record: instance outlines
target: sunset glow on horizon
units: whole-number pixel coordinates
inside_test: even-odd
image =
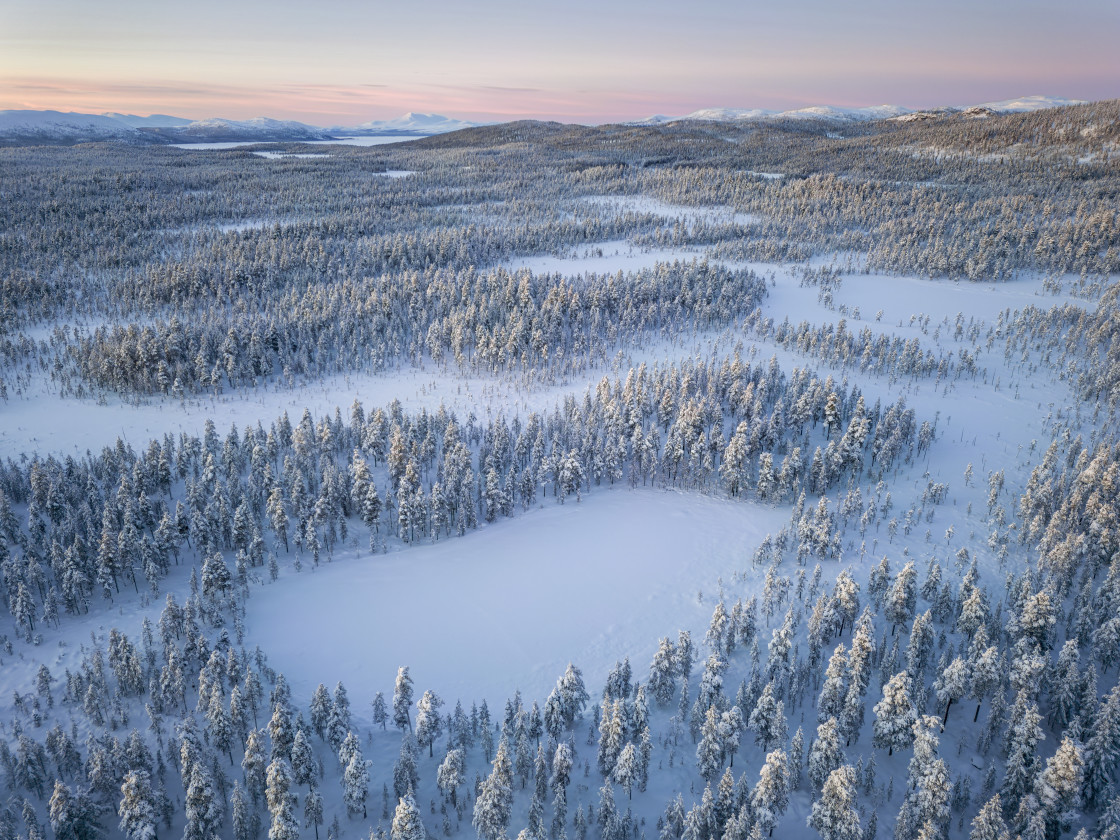
[[[470,4],[439,0],[409,6],[336,1],[322,10],[287,0],[230,3],[202,0],[189,6],[122,0],[100,5],[64,0],[0,0],[0,109],[48,109],[86,112],[165,113],[192,118],[269,116],[321,125],[349,125],[417,110],[472,120],[550,119],[594,123],[660,114],[680,115],[704,107],[795,108],[818,104],[861,106],[889,103],[913,107],[969,104],[1034,94],[1098,100],[1120,96],[1120,4],[1107,0],[1068,3],[955,0],[918,6],[885,0],[862,0],[844,5],[808,0],[780,7],[702,0],[689,4],[633,0],[604,4],[581,0],[549,7],[499,0]]]

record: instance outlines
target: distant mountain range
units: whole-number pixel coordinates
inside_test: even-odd
[[[409,113],[392,120],[372,121],[353,126],[319,127],[293,121],[282,121],[264,117],[239,121],[216,118],[196,120],[162,114],[143,116],[119,113],[91,114],[52,111],[0,110],[0,145],[72,144],[85,142],[116,141],[137,144],[155,144],[217,142],[274,142],[328,140],[342,137],[378,135],[429,136],[483,125],[433,114]],[[1078,100],[1036,96],[970,106],[916,110],[890,105],[855,108],[817,106],[782,112],[763,109],[709,108],[678,117],[657,115],[628,124],[635,125],[657,125],[684,120],[726,122],[740,122],[757,120],[814,119],[840,123],[889,119],[904,121],[931,119],[958,113],[979,119],[992,114],[1022,112],[1082,103]]]
[[[324,128],[293,121],[281,121],[265,117],[239,121],[218,118],[195,120],[160,114],[145,116],[118,113],[88,114],[71,112],[18,110],[0,110],[0,145],[26,145],[43,144],[66,145],[84,142],[119,141],[137,144],[159,144],[205,142],[268,142],[328,140],[340,137],[378,135],[427,136],[472,127],[479,124],[433,114],[409,113],[392,120],[367,122],[357,126]]]
[[[635,125],[655,125],[681,121],[741,122],[758,120],[813,119],[837,122],[864,122],[887,119],[908,120],[929,118],[957,113],[978,117],[994,114],[1017,113],[1084,103],[1080,100],[1041,96],[1029,96],[1020,98],[969,106],[947,106],[933,109],[917,110],[895,105],[883,105],[859,108],[845,108],[833,106],[815,106],[789,111],[778,111],[763,109],[714,108],[699,110],[686,115],[675,117],[656,115],[629,124]]]
[[[337,133],[357,132],[382,135],[401,134],[432,135],[474,127],[482,124],[453,119],[436,114],[414,113],[410,112],[398,118],[384,121],[370,121],[354,127],[334,127],[330,130]]]

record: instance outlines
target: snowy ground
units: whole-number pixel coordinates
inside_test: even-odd
[[[597,683],[618,658],[629,655],[638,673],[645,671],[660,638],[686,628],[702,636],[719,593],[719,582],[747,569],[752,551],[767,533],[776,532],[788,517],[788,510],[688,494],[617,488],[558,506],[549,498],[542,507],[459,538],[391,554],[370,556],[364,548],[336,554],[333,563],[285,575],[249,600],[248,641],[272,652],[271,665],[284,673],[298,696],[309,696],[318,682],[344,680],[353,697],[371,699],[376,691],[391,693],[398,666],[408,665],[420,691],[431,688],[451,703],[486,700],[494,707],[520,689],[524,697],[542,702],[571,660]],[[356,661],[346,639],[359,640],[364,654]]]
[[[629,655],[636,678],[644,680],[658,638],[686,628],[700,641],[722,587],[728,601],[762,594],[762,572],[748,562],[762,538],[787,524],[789,509],[673,492],[617,487],[559,506],[553,501],[457,539],[371,556],[363,545],[337,550],[331,562],[297,571],[288,555],[276,582],[255,584],[247,613],[248,647],[259,645],[291,684],[296,702],[305,705],[316,684],[345,681],[360,725],[368,726],[370,700],[378,690],[390,697],[397,667],[409,665],[419,693],[431,687],[449,703],[487,700],[495,711],[518,688],[527,702],[543,700],[570,660],[581,666],[594,699],[612,663]],[[988,376],[937,384],[931,379],[896,381],[855,371],[833,371],[837,380],[857,381],[869,403],[905,397],[920,421],[936,419],[939,436],[927,456],[887,477],[897,517],[917,503],[929,479],[949,484],[949,497],[932,518],[891,540],[881,522],[862,539],[853,525],[844,535],[842,562],[825,570],[825,586],[846,565],[864,587],[869,567],[886,553],[896,571],[907,558],[917,561],[920,584],[931,557],[948,567],[961,544],[977,557],[984,585],[1001,594],[1004,574],[987,545],[987,473],[1007,470],[1004,503],[1010,510],[1050,437],[1047,419],[1071,402],[1067,387],[1044,371],[1028,376],[1007,366],[998,340],[978,357]],[[45,383],[3,406],[0,454],[96,452],[120,435],[138,448],[168,432],[200,433],[208,416],[222,432],[232,424],[269,423],[286,410],[294,421],[306,406],[317,415],[360,399],[368,408],[400,399],[406,410],[445,406],[459,413],[542,410],[633,364],[729,352],[738,339],[756,364],[776,356],[784,371],[799,366],[830,373],[822,361],[731,330],[634,348],[621,359],[622,368],[592,371],[565,386],[526,390],[512,379],[465,378],[452,370],[404,368],[375,376],[338,376],[292,389],[271,387],[182,402],[60,399]],[[845,274],[828,308],[791,266],[751,265],[774,280],[762,309],[769,318],[824,324],[848,317],[850,327],[918,339],[935,352],[975,347],[952,336],[958,314],[986,330],[1007,309],[1064,304],[1071,298],[1044,294],[1040,277],[992,286],[855,273]],[[0,663],[0,698],[32,691],[37,663],[46,663],[56,675],[75,665],[92,632],[101,645],[111,625],[136,638],[142,617],[157,618],[162,604],[126,590],[112,608],[66,620],[61,630],[45,630],[40,648],[16,641],[14,655]],[[700,250],[636,249],[623,241],[585,247],[570,258],[538,257],[510,261],[506,267],[579,274],[630,270],[702,255]],[[686,734],[679,748],[658,745],[653,762],[664,771],[634,805],[649,839],[664,804],[680,790],[693,803],[694,747]],[[977,732],[963,702],[940,746],[957,771],[968,770]],[[374,759],[370,822],[376,824],[382,784],[390,781],[399,735],[373,733],[368,756]],[[895,800],[881,807],[887,825],[898,809],[908,755],[878,752],[881,784],[895,778]],[[775,836],[806,836],[807,793],[797,792]],[[598,779],[575,773],[571,804],[596,802]],[[429,832],[439,830],[425,802],[437,796],[425,750],[421,799]],[[810,739],[816,730],[814,712],[788,709],[791,731],[802,725]],[[670,215],[695,210],[645,201],[628,208]],[[184,594],[189,571],[183,566],[166,581],[166,589]],[[749,670],[741,654],[727,677],[731,691]],[[762,763],[747,735],[739,768]],[[866,736],[845,752],[850,762],[872,753]],[[524,796],[520,796],[511,834],[524,825]],[[344,837],[365,837],[357,822],[344,824]],[[880,695],[874,682],[868,693],[867,720]],[[659,737],[667,731],[669,711],[658,713]],[[582,746],[580,759],[594,761],[594,748]],[[468,777],[486,768],[476,755]],[[342,810],[335,790],[327,812]],[[962,478],[969,463],[975,471],[970,484]],[[759,632],[763,652],[771,630]]]

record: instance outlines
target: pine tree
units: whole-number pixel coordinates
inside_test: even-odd
[[[265,795],[266,779],[266,760],[263,737],[260,730],[252,730],[249,734],[245,747],[242,763],[247,788],[254,802],[259,805]]]
[[[951,784],[946,763],[937,756],[938,739],[934,733],[938,728],[938,718],[931,716],[921,716],[913,726],[913,754],[908,766],[908,778],[907,791],[896,826],[896,836],[904,838],[915,825],[935,837],[943,837],[949,825]]]
[[[604,696],[599,722],[599,730],[600,734],[597,757],[598,769],[602,775],[608,776],[614,767],[625,742],[625,728],[621,713],[621,702],[617,700],[612,703]]]
[[[316,769],[314,757],[310,742],[303,729],[298,729],[291,750],[291,764],[294,783],[298,785],[308,785],[309,791],[312,786]]]
[[[632,787],[640,781],[639,755],[632,741],[625,745],[619,754],[618,759],[611,773],[611,780],[620,785],[627,793],[628,799],[632,799]]]
[[[814,794],[822,789],[832,772],[843,764],[843,754],[840,746],[837,722],[835,718],[830,718],[817,727],[817,735],[810,748],[808,758],[808,775],[813,787]]]
[[[945,704],[945,709],[942,727],[947,723],[950,708],[953,702],[965,695],[969,682],[969,675],[966,661],[960,657],[956,657],[938,676],[934,684],[935,691],[939,702]]]
[[[383,693],[377,692],[371,704],[372,708],[372,721],[375,727],[379,725],[385,731],[388,719],[388,715]]]
[[[885,612],[886,618],[895,628],[900,624],[906,625],[913,619],[916,607],[917,599],[916,579],[917,573],[913,563],[909,561],[899,573],[894,582],[886,599]]]
[[[1047,760],[1045,768],[1035,780],[1034,793],[1044,815],[1048,834],[1052,837],[1069,830],[1072,823],[1080,815],[1083,763],[1080,747],[1069,737],[1064,737],[1055,754]]]
[[[509,758],[507,740],[503,737],[499,742],[490,774],[483,782],[475,801],[472,823],[478,835],[486,840],[498,840],[503,837],[508,827],[511,811],[513,792],[512,766]]]
[[[974,723],[978,718],[984,697],[996,690],[1001,679],[1002,667],[1001,659],[998,648],[994,645],[985,649],[974,658],[970,670],[969,697],[977,701],[977,707],[974,716]]]
[[[845,645],[839,644],[830,658],[822,688],[818,700],[817,707],[818,721],[822,722],[831,718],[839,718],[842,712],[846,693],[845,678],[848,666],[848,659],[845,653]]]
[[[909,747],[913,740],[912,727],[916,719],[916,713],[909,696],[910,678],[904,671],[892,677],[883,687],[883,699],[874,706],[875,720],[873,726],[873,747],[887,747],[891,755],[895,748]]]
[[[191,769],[187,788],[184,811],[185,815],[184,840],[209,840],[217,834],[224,817],[223,801],[216,791],[212,778],[201,762],[195,762]]]
[[[305,799],[304,812],[304,827],[314,827],[316,840],[319,838],[318,827],[323,824],[324,818],[324,809],[322,795],[316,790],[310,790]]]
[[[751,714],[748,721],[748,727],[755,732],[755,739],[764,751],[769,751],[770,747],[785,736],[786,726],[783,703],[774,697],[774,682],[769,682],[764,689]]]
[[[57,840],[96,840],[104,834],[103,829],[98,820],[98,807],[89,793],[81,788],[73,792],[61,780],[56,780],[52,794],[48,804],[48,815],[51,826]],[[28,831],[28,840],[42,840],[42,834],[33,810],[28,800],[24,800],[23,818]],[[5,826],[0,819],[0,829]]]
[[[276,758],[271,761],[267,769],[266,798],[269,810],[274,816],[291,797],[290,789],[293,782],[293,776],[290,765],[286,759]]]
[[[830,772],[823,785],[820,796],[813,803],[807,824],[819,833],[824,840],[861,840],[862,835],[859,814],[855,807],[857,793],[855,771],[849,764],[835,768]]]
[[[417,768],[418,746],[414,736],[407,731],[402,739],[398,760],[393,768],[393,778],[394,792],[397,798],[403,797],[411,789],[415,789],[419,783],[419,772]]]
[[[789,780],[786,754],[779,749],[767,754],[765,762],[760,771],[760,778],[751,795],[751,805],[754,810],[757,824],[772,835],[775,825],[785,811],[789,800]]]
[[[558,684],[566,727],[570,728],[581,714],[589,699],[580,669],[569,663],[565,672]]]
[[[410,715],[410,708],[412,704],[413,688],[408,666],[403,666],[399,668],[396,680],[393,701],[393,722],[398,729],[412,731]]]
[[[390,833],[391,840],[426,840],[427,836],[420,813],[413,796],[411,792],[404,797],[400,799],[394,813]]]
[[[719,733],[721,752],[721,763],[723,756],[729,756],[732,768],[734,763],[734,757],[740,745],[741,738],[745,725],[739,705],[735,705],[727,711],[720,714]]]
[[[290,714],[285,704],[276,702],[272,718],[267,725],[267,729],[272,745],[270,756],[270,761],[280,758],[289,759],[295,735]]]
[[[272,814],[272,818],[268,836],[269,840],[298,840],[299,834],[299,825],[292,812],[294,796],[286,796]]]
[[[1008,717],[1007,748],[1008,755],[1004,781],[1000,792],[1009,813],[1017,812],[1021,800],[1032,788],[1038,768],[1037,746],[1045,738],[1040,727],[1041,717],[1034,702],[1025,691],[1020,691]]]
[[[343,774],[344,801],[349,815],[354,816],[360,811],[364,820],[367,816],[366,801],[368,797],[369,775],[370,762],[364,760],[360,750],[356,750],[351,756]]]
[[[1100,702],[1085,749],[1084,784],[1086,802],[1091,807],[1100,807],[1102,794],[1109,790],[1120,762],[1120,686],[1115,686]]]
[[[131,840],[156,840],[157,834],[158,817],[154,792],[152,790],[149,774],[143,770],[133,770],[126,775],[121,787],[122,796],[118,808],[118,815],[120,819],[120,830]]]
[[[259,817],[252,811],[246,794],[239,781],[235,781],[230,801],[231,807],[231,815],[233,826],[233,840],[252,840],[259,828]]]
[[[457,807],[457,788],[464,783],[464,770],[465,764],[463,751],[459,749],[450,749],[437,769],[437,785],[443,794],[449,797],[453,807]]]
[[[1010,840],[1010,833],[1003,818],[1003,811],[1000,797],[996,793],[981,809],[977,816],[972,820],[969,840]]]
[[[676,673],[676,656],[675,647],[668,637],[660,639],[658,649],[655,653],[650,668],[649,679],[647,684],[659,706],[665,707],[671,702],[676,693],[676,686],[674,678]]]
[[[326,739],[326,728],[330,717],[332,702],[329,694],[324,684],[320,683],[313,694],[309,708],[311,727],[320,738]]]
[[[433,757],[433,748],[434,740],[442,735],[442,719],[438,713],[444,702],[433,692],[429,690],[424,692],[417,704],[418,714],[416,725],[416,736],[421,745],[426,742],[429,747],[429,757]]]
[[[711,705],[707,710],[701,732],[701,737],[696,752],[697,769],[706,782],[711,782],[719,773],[722,768],[722,761],[723,747],[719,729],[719,713],[715,706]]]

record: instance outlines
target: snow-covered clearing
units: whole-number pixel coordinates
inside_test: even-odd
[[[613,274],[619,271],[634,272],[651,268],[658,264],[677,260],[686,261],[703,258],[701,250],[645,248],[638,247],[624,240],[613,240],[580,247],[570,255],[560,256],[545,255],[511,258],[500,265],[510,271],[527,269],[537,274],[556,273],[571,277],[589,274]]]
[[[4,405],[0,436],[0,456],[14,457],[21,453],[84,455],[87,449],[96,452],[119,437],[137,448],[166,433],[199,435],[209,418],[225,432],[233,422],[240,427],[260,421],[266,426],[286,411],[295,422],[306,408],[317,416],[340,408],[345,412],[356,398],[367,406],[383,406],[398,398],[405,410],[436,409],[442,402],[449,409],[465,413],[493,399],[504,399],[509,393],[494,380],[459,375],[450,371],[405,367],[374,374],[340,374],[290,388],[278,385],[181,400],[154,398],[132,402],[110,394],[103,399],[59,397],[55,389],[39,380],[24,396],[11,396]]]
[[[298,153],[286,152],[264,151],[254,151],[253,154],[268,159],[284,159],[288,158],[307,159],[322,159],[329,158],[331,155],[324,153]]]
[[[757,542],[788,519],[788,510],[688,494],[622,488],[595,492],[561,506],[548,498],[543,507],[455,539],[400,552],[371,556],[364,548],[335,555],[334,562],[289,573],[254,594],[247,611],[248,641],[270,651],[271,664],[286,675],[297,696],[309,696],[317,683],[343,680],[354,697],[369,699],[378,691],[391,692],[398,666],[408,664],[420,690],[431,688],[451,703],[487,700],[494,708],[519,688],[525,698],[543,701],[570,660],[596,683],[619,658],[629,655],[639,674],[646,668],[659,638],[686,628],[702,635],[719,594],[718,582],[746,569]],[[364,653],[356,659],[352,645],[356,640]]]
[[[640,196],[595,196],[584,199],[589,203],[623,212],[655,215],[670,219],[689,222],[703,221],[718,223],[732,223],[745,226],[758,223],[761,219],[753,214],[739,213],[728,207],[693,206],[673,204],[655,198]]]

